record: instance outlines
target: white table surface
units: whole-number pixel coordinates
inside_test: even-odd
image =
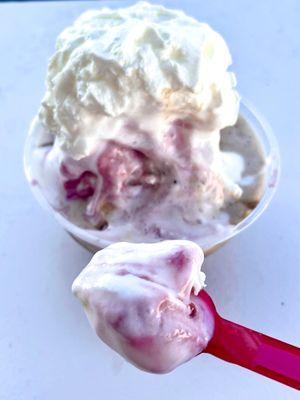
[[[58,33],[86,8],[97,7],[97,3],[85,2],[0,4],[0,136],[1,140],[0,179],[0,400],[46,400],[109,399],[113,400],[158,399],[266,400],[299,399],[299,392],[238,367],[226,363],[207,355],[196,358],[169,375],[157,376],[141,372],[129,365],[100,342],[90,328],[79,304],[69,291],[72,281],[89,259],[91,254],[78,246],[35,201],[23,176],[22,165],[23,144],[29,123],[37,109],[44,90],[44,79],[47,60],[53,51],[55,39]],[[208,287],[222,315],[235,321],[300,346],[300,234],[300,164],[299,160],[300,136],[299,125],[300,17],[300,2],[296,0],[264,0],[198,1],[172,1],[209,24],[224,35],[231,49],[240,90],[267,118],[277,134],[282,154],[282,178],[278,192],[270,207],[257,223],[205,261]]]

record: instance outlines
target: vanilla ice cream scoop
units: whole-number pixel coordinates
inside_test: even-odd
[[[47,74],[46,91],[38,115],[33,124],[36,145],[27,170],[30,181],[37,186],[52,208],[77,227],[90,231],[99,248],[115,242],[150,242],[173,239],[186,239],[195,241],[204,248],[233,229],[235,225],[248,215],[250,208],[257,203],[256,188],[264,163],[264,156],[247,155],[243,149],[250,148],[253,153],[259,153],[259,145],[249,146],[257,140],[237,121],[239,106],[239,97],[236,92],[234,75],[229,71],[231,57],[224,39],[210,27],[179,11],[143,2],[130,7],[115,9],[104,8],[86,12],[59,35],[55,52],[50,61]],[[245,198],[243,183],[244,174],[253,185],[246,192],[254,194]],[[233,126],[233,134],[224,132],[223,128]],[[253,158],[256,167],[247,174]]]
[[[85,12],[74,24],[63,31],[57,40],[56,51],[49,63],[47,79],[47,89],[40,112],[40,119],[59,139],[61,146],[76,158],[89,155],[93,148],[96,140],[110,135],[104,124],[108,120],[126,115],[147,115],[152,112],[177,113],[201,113],[204,121],[218,129],[234,124],[238,115],[239,98],[234,89],[235,83],[234,75],[227,70],[232,60],[227,46],[222,37],[205,23],[201,23],[178,10],[167,9],[163,6],[140,2],[133,6],[119,9],[104,8]]]
[[[116,243],[96,253],[89,264],[74,281],[72,290],[81,301],[89,319],[97,334],[104,342],[136,366],[149,372],[162,373],[168,372],[197,355],[205,348],[212,335],[213,329],[213,321],[205,310],[197,295],[204,286],[205,275],[200,270],[204,257],[201,248],[192,242],[181,240],[176,240],[150,244]]]

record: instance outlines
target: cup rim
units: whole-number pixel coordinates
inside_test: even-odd
[[[255,208],[243,219],[229,230],[216,235],[216,240],[209,245],[202,247],[205,253],[212,252],[214,248],[218,248],[224,243],[246,229],[256,221],[268,207],[277,189],[279,181],[281,168],[280,167],[280,156],[278,143],[271,127],[265,119],[249,101],[243,98],[240,104],[239,116],[242,116],[250,125],[259,139],[264,149],[266,160],[265,185],[264,192]],[[23,159],[25,175],[35,197],[42,207],[53,214],[56,220],[73,236],[93,247],[102,248],[114,242],[100,237],[98,230],[87,229],[79,227],[65,218],[57,211],[52,208],[37,185],[32,185],[32,179],[30,169],[30,161],[32,152],[36,147],[36,138],[38,129],[40,124],[37,116],[35,116],[30,126],[28,135],[26,139]],[[94,232],[98,233],[96,236]]]
[[[241,102],[240,113],[252,127],[251,122],[258,126],[253,129],[257,136],[265,142],[263,146],[267,145],[269,147],[268,151],[264,148],[266,159],[265,157],[266,164],[265,183],[264,192],[255,208],[243,219],[239,223],[235,225],[228,238],[228,240],[248,227],[259,218],[269,205],[275,194],[280,180],[281,172],[281,163],[279,147],[276,137],[270,125],[258,110],[254,107],[250,101],[243,98]],[[261,129],[259,134],[257,128]],[[265,136],[262,138],[262,134]]]

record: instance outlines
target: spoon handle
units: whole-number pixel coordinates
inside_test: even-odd
[[[216,320],[214,335],[205,352],[209,353],[224,360],[241,366],[287,385],[296,389],[300,390],[300,348],[291,345],[224,319],[218,316]]]

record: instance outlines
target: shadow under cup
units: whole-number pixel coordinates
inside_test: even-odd
[[[280,160],[277,142],[271,128],[259,114],[247,101],[243,100],[240,105],[240,115],[247,123],[255,134],[263,150],[265,158],[264,175],[264,186],[260,200],[247,216],[227,231],[217,234],[202,246],[205,255],[211,254],[233,237],[251,225],[263,212],[269,204],[276,190],[279,181],[280,165]],[[93,253],[103,248],[112,243],[112,242],[101,237],[100,231],[89,229],[85,229],[77,226],[68,220],[57,211],[52,208],[47,201],[38,185],[33,185],[30,165],[34,155],[34,151],[37,147],[37,139],[40,129],[37,119],[34,119],[30,128],[29,134],[25,144],[24,159],[24,163],[25,173],[31,188],[36,198],[43,208],[51,212],[55,218],[70,235],[81,245]]]

